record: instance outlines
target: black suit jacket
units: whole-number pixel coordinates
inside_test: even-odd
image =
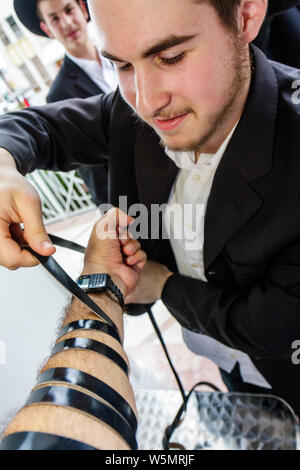
[[[47,103],[51,103],[67,99],[76,98],[86,98],[104,93],[102,89],[74,62],[67,56],[65,56],[63,63],[52,85],[47,96]],[[79,169],[79,174],[87,186],[94,202],[97,206],[108,201],[108,191],[107,187],[108,175],[108,167],[107,163],[103,163],[101,166],[93,167],[87,167]]]
[[[273,388],[273,393],[285,398],[300,415],[300,367],[292,363],[292,343],[300,337],[300,115],[299,94],[295,88],[300,78],[300,71],[275,63],[270,63],[258,49],[254,48],[255,71],[245,110],[217,169],[208,203],[205,222],[204,260],[207,283],[180,275],[168,240],[141,240],[149,258],[167,265],[175,274],[169,278],[163,292],[163,301],[175,318],[184,326],[194,331],[208,334],[225,344],[248,353],[256,366]],[[85,163],[104,162],[108,154],[110,170],[110,200],[115,205],[119,205],[119,195],[127,195],[129,205],[140,202],[150,210],[152,204],[166,203],[178,171],[177,167],[166,155],[160,145],[158,136],[147,125],[137,124],[128,106],[118,93],[84,100],[76,100],[0,116],[0,146],[7,148],[15,157],[19,170],[24,174],[36,168],[69,170]]]
[[[67,56],[65,56],[63,63],[55,79],[52,84],[47,97],[47,102],[49,103],[72,98],[84,98],[97,95],[104,92],[75,62],[74,62]]]
[[[269,59],[294,67],[300,68],[300,6],[296,6],[285,12],[266,19],[260,30],[260,33],[254,41],[254,44],[262,49]]]
[[[300,5],[300,1],[298,0],[269,0],[268,13],[269,17],[277,15],[297,5]]]

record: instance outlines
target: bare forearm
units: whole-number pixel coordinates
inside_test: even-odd
[[[123,348],[123,313],[119,303],[121,296],[117,290],[117,295],[107,293],[90,296],[111,319],[112,324],[103,321],[78,300],[74,300],[67,314],[52,354],[38,377],[38,381],[24,407],[17,415],[7,429],[1,448],[12,449],[19,449],[24,442],[24,436],[21,432],[31,432],[26,447],[32,448],[32,439],[35,439],[35,446],[43,449],[48,448],[49,436],[53,443],[50,448],[55,449],[61,444],[65,447],[70,445],[63,438],[74,440],[98,449],[136,449],[137,445],[135,438],[137,423],[134,395],[128,379],[129,366],[127,357]],[[124,297],[135,288],[146,260],[146,256],[140,248],[139,243],[127,236],[121,243],[118,235],[121,230],[127,230],[131,218],[117,209],[112,209],[94,225],[84,257],[84,268],[82,274],[103,273],[109,274]],[[104,236],[105,227],[114,221],[115,236],[111,238]],[[72,448],[80,448],[78,443],[71,442]],[[130,266],[127,265],[128,251],[130,255]]]
[[[43,403],[26,406],[18,413],[9,426],[5,435],[21,431],[35,431],[59,435],[80,441],[99,449],[129,449],[128,443],[106,424],[92,416],[76,409],[64,406],[55,406]],[[69,368],[78,370],[99,380],[111,387],[122,396],[136,413],[134,395],[126,373],[112,360],[102,355],[88,349],[68,349],[51,356],[42,370],[41,374],[50,369],[61,368]],[[58,339],[58,343],[71,338],[87,338],[107,346],[115,351],[128,365],[128,360],[123,348],[115,338],[101,331],[78,329],[66,334]],[[108,314],[118,328],[121,337],[123,340],[123,322],[121,309],[116,302],[112,300],[105,294],[93,296],[93,300]],[[84,305],[76,299],[72,303],[71,307],[66,316],[63,326],[68,325],[75,321],[83,319],[100,320]],[[82,391],[92,397],[99,400],[91,391],[85,390],[72,383],[72,388]],[[48,383],[38,384],[37,388],[54,385]]]

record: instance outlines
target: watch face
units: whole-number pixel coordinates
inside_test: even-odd
[[[93,274],[91,277],[90,283],[90,287],[97,287],[101,288],[106,287],[107,281],[107,274],[100,273],[98,274]]]
[[[89,287],[89,277],[85,277],[87,278],[81,278],[78,283],[81,288],[86,289]]]
[[[103,273],[98,274],[84,275],[79,278],[78,283],[79,287],[84,290],[88,292],[100,292],[107,287],[108,275]]]

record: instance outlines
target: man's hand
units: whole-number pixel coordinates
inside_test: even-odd
[[[159,263],[149,260],[145,265],[135,289],[131,293],[126,296],[125,301],[126,304],[133,303],[149,304],[161,299],[162,292],[165,284],[167,280],[173,273],[165,266]]]
[[[3,149],[0,149],[0,265],[12,270],[21,267],[35,266],[39,263],[27,250],[21,249],[19,243],[26,242],[36,252],[44,256],[50,256],[55,252],[55,248],[52,244],[46,232],[43,222],[40,198],[33,187],[17,170],[9,153]],[[21,234],[20,223],[24,223],[24,231]]]
[[[113,208],[95,224],[90,237],[84,260],[84,266],[82,274],[90,274],[102,272],[109,274],[121,290],[123,294],[124,298],[132,292],[138,283],[142,270],[146,262],[146,254],[142,250],[139,242],[131,238],[127,228],[133,219],[117,208]]]

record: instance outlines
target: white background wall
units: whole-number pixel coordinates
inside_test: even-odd
[[[7,422],[7,418],[23,405],[34,383],[38,369],[48,355],[55,337],[55,333],[64,306],[68,299],[68,294],[41,266],[33,268],[28,268],[15,271],[10,271],[0,267],[0,345],[0,430]]]

